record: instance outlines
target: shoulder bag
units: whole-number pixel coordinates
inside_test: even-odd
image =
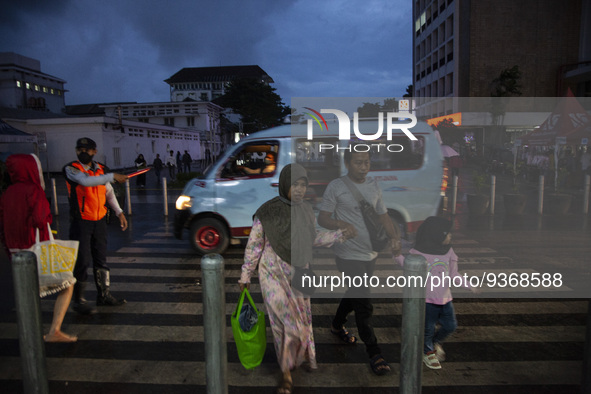
[[[37,260],[40,297],[59,292],[69,287],[77,281],[73,276],[73,269],[75,265],[77,257],[79,245],[79,241],[54,239],[49,223],[47,223],[49,234],[49,240],[40,242],[39,239],[39,228],[36,229],[36,241],[34,245],[28,249],[36,255]]]
[[[342,179],[351,192],[358,204],[371,240],[372,249],[379,252],[385,249],[391,242],[381,221],[378,214],[373,206],[365,200],[359,190],[346,175]]]

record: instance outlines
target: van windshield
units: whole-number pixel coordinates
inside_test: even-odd
[[[239,177],[266,177],[273,176],[277,169],[278,141],[258,141],[246,144],[238,148],[226,161],[220,168],[220,173],[215,176],[219,179],[229,179]]]

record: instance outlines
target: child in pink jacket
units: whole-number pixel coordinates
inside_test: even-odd
[[[442,341],[456,330],[457,325],[449,283],[460,283],[464,287],[476,292],[464,279],[459,273],[457,264],[458,258],[451,245],[451,234],[452,222],[444,218],[432,216],[426,219],[418,229],[414,248],[409,251],[410,254],[416,254],[424,256],[427,262],[427,271],[429,275],[429,279],[426,284],[426,298],[425,331],[423,363],[431,369],[441,369],[440,361],[445,361],[445,353],[441,345]],[[404,256],[397,256],[396,260],[402,265],[404,261]],[[436,331],[436,326],[439,322],[440,327]]]

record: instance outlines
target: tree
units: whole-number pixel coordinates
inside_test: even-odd
[[[414,87],[412,84],[410,85],[408,85],[406,89],[406,93],[402,96],[405,98],[411,98],[413,97]]]
[[[389,99],[384,99],[384,101],[382,107],[382,112],[391,112],[396,110],[397,107],[398,109],[398,101],[394,98],[387,98]]]
[[[378,103],[372,103],[364,102],[362,107],[358,107],[356,112],[358,112],[359,116],[359,118],[376,118],[381,109],[381,105]]]
[[[435,125],[431,126],[434,130],[438,130],[441,138],[442,138],[444,144],[451,145],[455,142],[461,143],[462,142],[460,134],[458,132],[459,128],[455,125],[452,118],[445,118]]]
[[[492,122],[495,126],[500,124],[505,114],[508,98],[514,96],[521,96],[521,86],[519,83],[522,74],[517,65],[512,66],[514,67],[502,70],[499,76],[492,81],[491,86],[491,97],[493,97],[492,107],[491,110]]]
[[[521,96],[521,86],[519,83],[522,74],[517,65],[515,65],[511,68],[505,69],[501,71],[500,75],[492,81],[491,90],[491,97],[502,97]]]
[[[242,117],[243,131],[246,133],[251,133],[269,128],[281,124],[286,116],[290,114],[291,110],[289,106],[284,105],[280,96],[274,92],[276,89],[266,84],[253,79],[239,79],[232,82],[224,95],[214,100],[215,103],[225,108],[229,108]]]
[[[383,104],[376,103],[372,103],[364,102],[362,106],[357,108],[358,113],[360,118],[374,118],[378,117],[379,112],[390,112],[395,111],[398,106],[398,101],[394,98],[387,98],[383,100]]]

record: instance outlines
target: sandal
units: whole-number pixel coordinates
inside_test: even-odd
[[[350,334],[344,326],[339,330],[334,330],[334,328],[331,328],[331,333],[335,335],[341,339],[344,343],[352,345],[357,343],[357,339],[354,335]]]
[[[293,382],[289,380],[287,380],[283,379],[281,384],[277,389],[277,394],[292,394],[293,386]]]
[[[391,369],[388,363],[386,362],[381,354],[378,354],[370,358],[370,365],[372,369],[372,370],[376,375],[381,376],[391,371]]]

